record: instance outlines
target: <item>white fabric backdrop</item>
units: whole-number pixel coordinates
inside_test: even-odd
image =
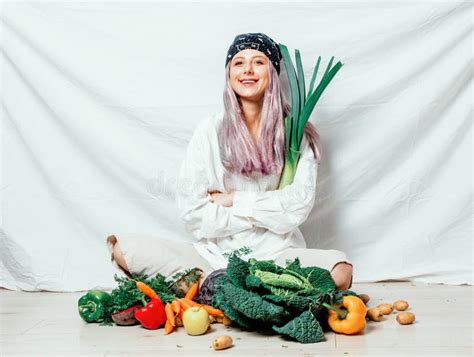
[[[293,50],[300,48],[308,79],[319,54],[323,57],[323,69],[332,55],[345,64],[323,96],[312,118],[322,135],[324,159],[319,172],[316,204],[306,223],[301,227],[310,247],[343,249],[355,265],[354,282],[396,279],[453,284],[472,283],[472,3],[448,2],[272,3],[82,3],[4,3],[2,7],[2,159],[1,205],[2,213],[0,285],[10,289],[67,291],[114,287],[114,273],[105,244],[106,235],[124,232],[144,233],[172,239],[191,239],[179,221],[174,203],[174,179],[187,144],[198,122],[222,110],[225,53],[237,32],[264,32]]]

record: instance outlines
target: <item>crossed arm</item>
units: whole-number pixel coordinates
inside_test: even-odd
[[[314,205],[317,173],[317,164],[305,136],[302,142],[301,155],[293,183],[280,190],[266,191],[237,191],[227,192],[211,191],[205,163],[209,161],[209,139],[197,130],[188,146],[185,159],[181,167],[178,182],[184,180],[192,185],[186,190],[178,187],[176,193],[177,202],[181,217],[185,224],[185,229],[198,239],[226,237],[254,227],[259,227],[267,229],[279,234],[284,234],[292,231],[305,221]]]

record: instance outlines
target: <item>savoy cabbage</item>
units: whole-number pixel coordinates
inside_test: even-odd
[[[338,291],[329,271],[318,267],[301,267],[299,259],[287,263],[287,267],[282,267],[269,260],[260,261],[253,259],[245,262],[236,255],[230,255],[228,265],[225,274],[216,279],[213,300],[213,305],[223,310],[230,319],[242,327],[248,329],[271,329],[278,333],[287,335],[302,343],[312,343],[324,340],[324,333],[321,325],[326,326],[325,322],[327,314],[322,304],[327,303],[332,304],[341,302],[344,295],[357,295],[351,291]]]

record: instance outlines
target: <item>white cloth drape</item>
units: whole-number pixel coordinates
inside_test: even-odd
[[[199,121],[222,110],[225,54],[236,33],[263,32],[293,50],[300,49],[308,83],[318,56],[322,55],[322,71],[332,55],[345,63],[318,103],[311,119],[321,133],[324,159],[318,169],[316,202],[306,222],[300,227],[308,247],[343,250],[354,265],[354,282],[399,279],[448,284],[472,283],[472,3],[466,2],[358,2],[219,3],[45,2],[2,3],[2,73],[0,286],[12,289],[68,291],[114,287],[114,269],[104,242],[108,234],[138,233],[177,239],[192,239],[179,218],[174,195],[176,177],[188,143]]]

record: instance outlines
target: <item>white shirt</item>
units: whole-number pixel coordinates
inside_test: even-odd
[[[293,183],[278,191],[279,176],[256,174],[249,178],[236,174],[226,180],[224,176],[224,168],[220,159],[217,131],[223,116],[223,112],[203,120],[197,127],[187,148],[186,155],[179,172],[176,191],[176,202],[186,229],[194,238],[193,244],[201,256],[206,259],[214,269],[226,268],[228,255],[234,251],[241,249],[240,256],[244,259],[254,258],[259,259],[273,259],[287,248],[294,247],[303,248],[307,245],[298,226],[306,220],[314,204],[315,199],[317,172],[318,166],[306,136],[303,137],[300,149],[301,153]],[[229,193],[234,190],[233,207],[227,207],[211,202],[211,197],[207,190],[216,190]]]

